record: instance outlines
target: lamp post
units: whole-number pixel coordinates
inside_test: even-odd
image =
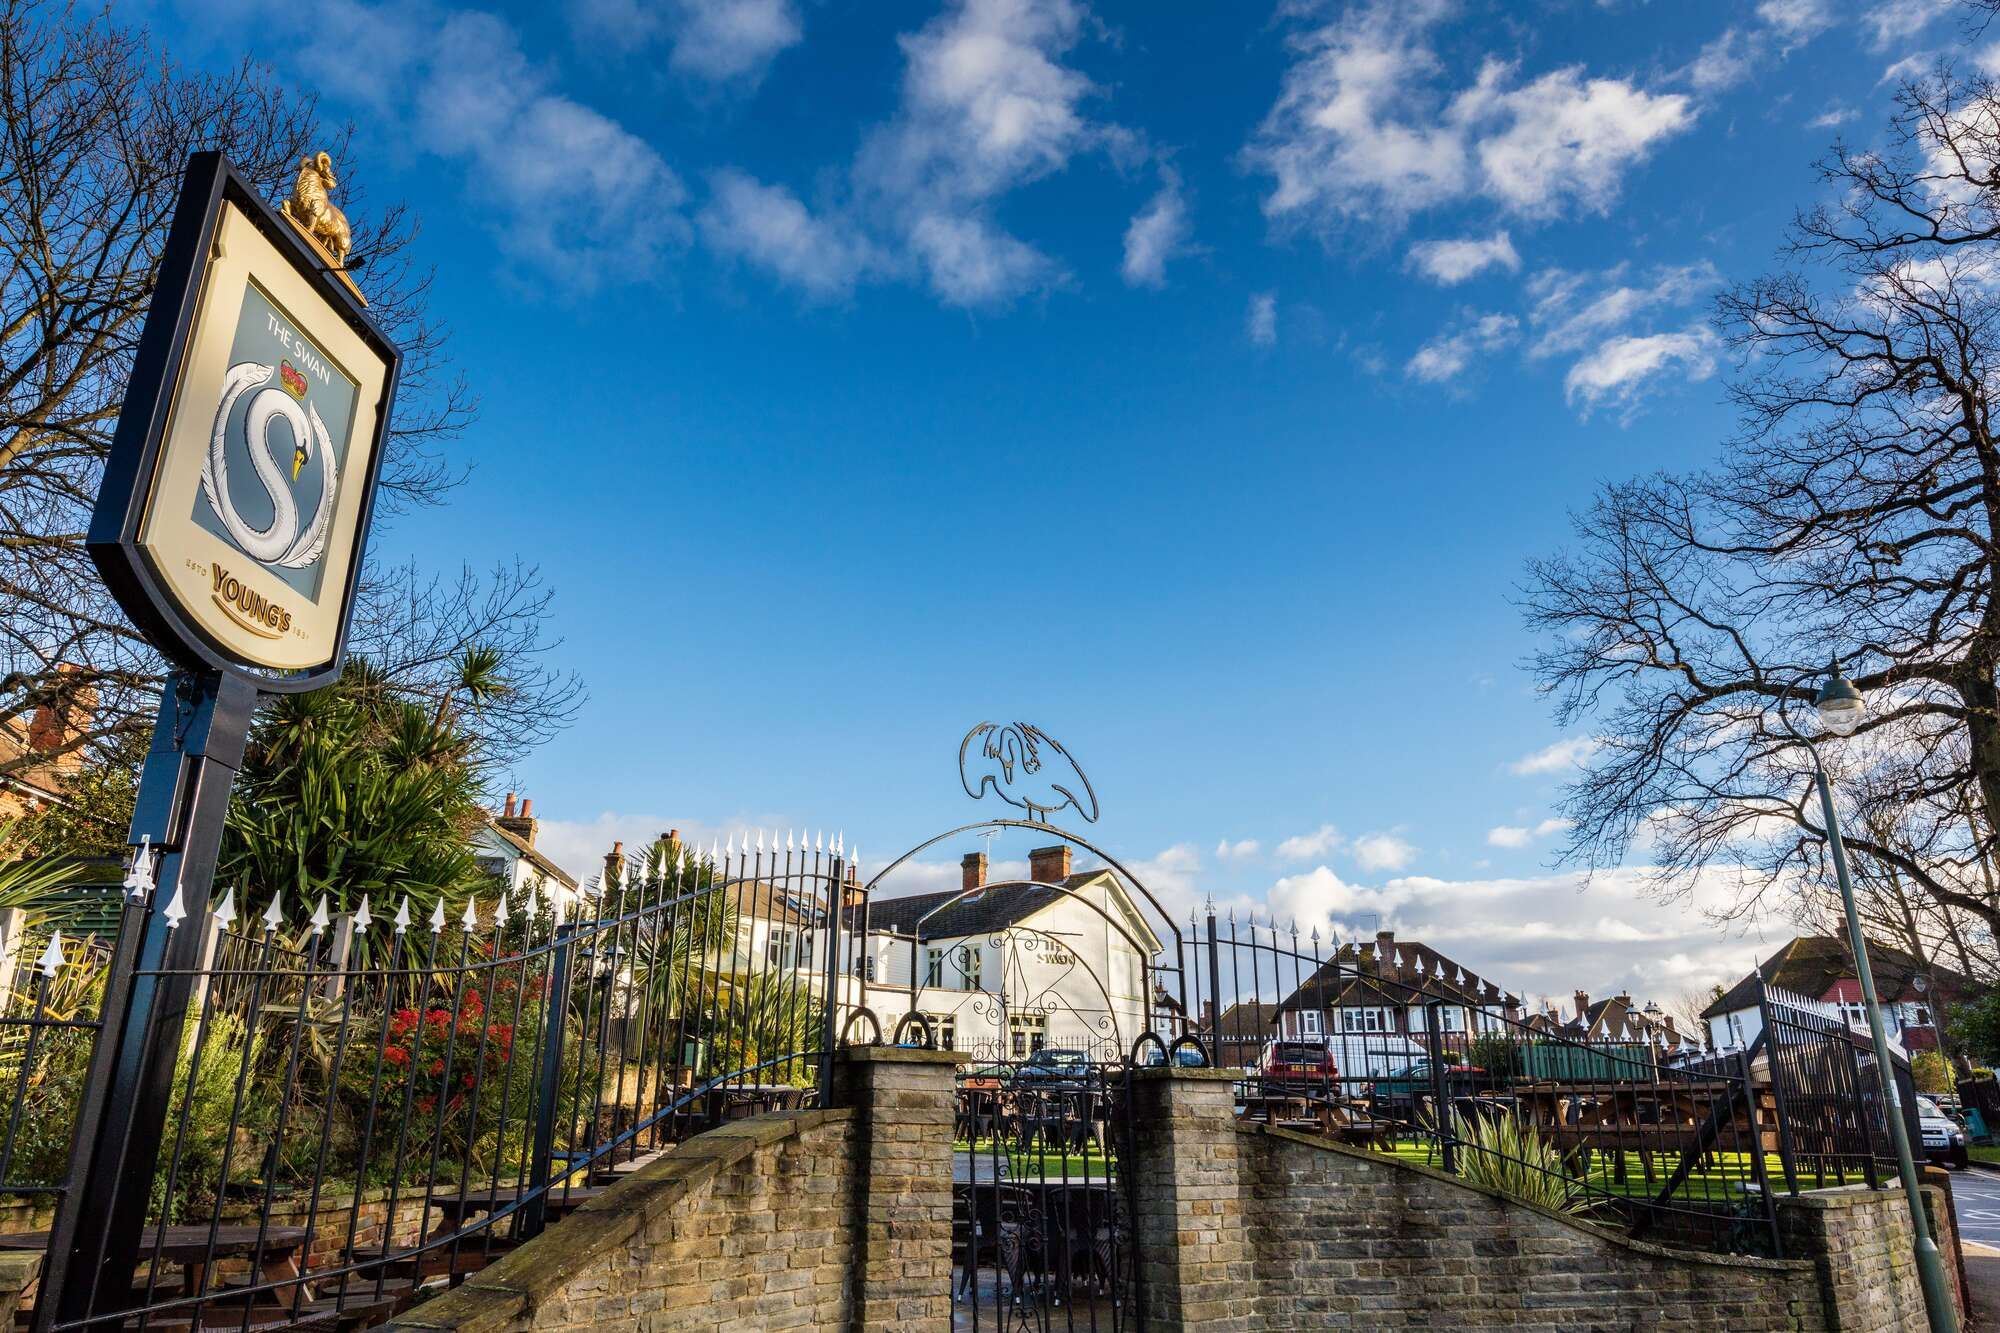
[[[1833,859],[1851,948],[1875,1054],[1875,1069],[1915,1237],[1915,1258],[1932,1333],[1958,1333],[1959,1325],[1938,1249],[1931,1232],[1916,1171],[1886,1036],[1866,942],[1858,915],[1827,770],[1811,738],[1799,736],[1813,761],[1828,845]],[[1866,714],[1866,700],[1859,689],[1830,664],[1827,676],[1814,700],[1822,726],[1836,738],[1852,735]]]

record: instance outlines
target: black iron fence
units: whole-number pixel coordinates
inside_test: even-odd
[[[497,1258],[664,1147],[723,1120],[815,1104],[826,1090],[836,1023],[859,999],[842,991],[854,948],[841,923],[861,892],[839,853],[774,848],[700,856],[664,842],[578,893],[543,885],[456,901],[296,902],[228,893],[198,911],[134,898],[109,939],[32,935],[8,952],[15,972],[0,1001],[0,1087],[13,1097],[0,1149],[0,1247],[49,1252],[31,1312],[36,1329],[352,1326],[382,1321]],[[136,1107],[141,1128],[104,1152],[98,1128],[117,1105]]]
[[[1773,1194],[1852,1180],[1874,1181],[1888,1151],[1867,1042],[1796,996],[1767,999],[1763,1031],[1746,1051],[1699,1054],[1653,1014],[1601,1010],[1581,1027],[1523,1013],[1519,999],[1423,946],[1387,937],[1322,952],[1317,937],[1210,917],[1195,923],[1189,973],[1195,1005],[1188,1023],[1218,1064],[1247,1070],[1236,1096],[1243,1119],[1306,1130],[1453,1173],[1541,1205],[1666,1243],[1733,1253],[1779,1254]]]

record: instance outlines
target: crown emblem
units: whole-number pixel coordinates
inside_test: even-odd
[[[304,400],[308,391],[308,383],[304,376],[287,361],[281,361],[280,374],[282,385],[295,399]]]

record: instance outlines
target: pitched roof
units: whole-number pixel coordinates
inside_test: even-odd
[[[1470,972],[1421,942],[1378,941],[1343,945],[1283,1002],[1282,1009],[1307,1008],[1325,1009],[1354,1005],[1401,1005],[1410,1003],[1417,993],[1454,1000],[1471,1007],[1519,1007],[1519,997]]]
[[[536,868],[539,872],[573,891],[578,887],[577,881],[529,843],[498,824],[494,815],[488,813],[484,828]]]
[[[874,900],[868,906],[868,929],[914,935],[921,920],[926,939],[959,938],[1002,931],[1069,895],[1064,890],[1074,890],[1111,872],[1101,868],[1070,874],[1060,887],[1026,881],[1004,881],[986,885],[982,890],[949,906],[924,920],[927,915],[960,895],[962,889]]]
[[[1831,936],[1800,936],[1791,940],[1702,1011],[1704,1019],[1756,1006],[1757,1002],[1757,978],[1760,971],[1766,982],[1818,1000],[1840,981],[1855,976],[1846,940]],[[1933,986],[1961,995],[1974,993],[1977,984],[1951,968],[1926,963],[1904,951],[1872,940],[1866,945],[1879,992],[1890,1003],[1910,991],[1912,978],[1921,973],[1927,976]]]

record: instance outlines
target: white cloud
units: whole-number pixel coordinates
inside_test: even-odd
[[[1533,842],[1573,827],[1572,821],[1562,818],[1552,817],[1544,819],[1532,827],[1501,825],[1489,830],[1485,838],[1488,845],[1498,847],[1516,849],[1527,847]]]
[[[683,212],[686,191],[678,175],[649,143],[593,108],[551,90],[549,74],[525,55],[517,30],[492,14],[415,4],[397,6],[351,3],[314,10],[278,11],[270,22],[299,24],[298,62],[328,95],[350,98],[380,122],[395,124],[412,148],[462,169],[470,201],[465,215],[488,229],[502,251],[575,291],[587,291],[609,276],[631,282],[651,279],[692,234]]]
[[[1853,108],[1836,104],[1829,107],[1819,115],[1806,122],[1807,128],[1819,129],[1834,128],[1857,118],[1860,113]]]
[[[821,300],[849,295],[858,280],[882,267],[884,261],[867,238],[842,221],[816,217],[784,187],[765,185],[740,172],[725,169],[710,177],[711,199],[698,217],[704,240],[716,252],[755,263]]]
[[[1150,201],[1132,218],[1125,234],[1122,272],[1127,285],[1161,288],[1165,283],[1165,266],[1169,260],[1188,252],[1191,231],[1179,175],[1170,169],[1161,169],[1161,186]]]
[[[1286,838],[1276,847],[1276,855],[1281,861],[1303,861],[1325,856],[1334,850],[1344,845],[1345,840],[1332,824],[1322,824],[1315,830],[1309,833]]]
[[[1070,0],[960,0],[916,33],[898,38],[907,59],[901,107],[894,119],[868,136],[855,165],[858,188],[896,214],[935,292],[950,304],[997,304],[1059,280],[1061,267],[998,226],[986,213],[997,197],[1064,168],[1075,154],[1119,139],[1119,132],[1089,120],[1081,105],[1096,90],[1088,78],[1059,59],[1079,40],[1084,11]]]
[[[1415,857],[1418,849],[1405,840],[1391,832],[1368,834],[1356,839],[1353,850],[1356,862],[1365,871],[1405,869]]]
[[[1250,165],[1273,178],[1263,209],[1273,222],[1328,227],[1350,219],[1398,220],[1416,211],[1467,197],[1483,197],[1516,215],[1541,220],[1567,211],[1604,212],[1615,199],[1624,174],[1693,122],[1693,106],[1684,94],[1652,94],[1622,79],[1588,77],[1580,65],[1560,68],[1520,83],[1515,65],[1489,58],[1470,85],[1451,91],[1437,87],[1443,64],[1428,42],[1429,29],[1451,8],[1444,0],[1415,0],[1411,3],[1366,5],[1293,37],[1294,60],[1283,76],[1279,96],[1245,152]]]
[[[1668,376],[1694,383],[1707,379],[1715,370],[1718,339],[1705,325],[1693,325],[1678,332],[1613,338],[1575,363],[1565,377],[1565,397],[1572,405],[1580,402],[1586,415],[1606,403],[1630,411],[1659,380]]]
[[[1575,737],[1559,740],[1512,763],[1509,768],[1515,775],[1532,776],[1563,772],[1581,764],[1599,749],[1599,741],[1589,737]]]
[[[1275,292],[1263,292],[1250,295],[1246,318],[1246,335],[1252,344],[1259,346],[1273,346],[1277,339]]]
[[[795,0],[654,0],[571,0],[571,16],[580,36],[592,44],[607,45],[629,53],[641,51],[663,41],[670,44],[669,64],[675,71],[713,82],[758,81],[776,56],[802,39],[802,23]]]
[[[1747,78],[1751,72],[1758,52],[1758,43],[1739,29],[1730,28],[1704,46],[1688,70],[1690,82],[1698,92],[1711,93],[1731,87]]]
[[[1920,79],[1929,71],[1933,62],[1933,54],[1920,52],[1902,58],[1887,66],[1878,82],[1899,82]],[[1989,61],[1993,53],[1990,48],[1976,58],[1976,62],[1992,73]]]
[[[1531,359],[1601,347],[1608,335],[1625,331],[1634,321],[1659,309],[1688,306],[1721,283],[1720,274],[1706,260],[1687,265],[1658,267],[1645,280],[1627,283],[1625,264],[1592,275],[1559,269],[1542,270],[1528,279],[1526,290],[1531,302],[1530,322],[1537,332],[1528,349]]]
[[[1217,844],[1216,855],[1218,860],[1241,860],[1255,858],[1261,850],[1261,843],[1255,839],[1244,839],[1234,842],[1224,839]]]
[[[1418,350],[1406,365],[1405,372],[1410,378],[1433,383],[1455,380],[1464,373],[1476,356],[1497,350],[1513,340],[1519,328],[1519,321],[1513,316],[1501,314],[1474,315],[1451,331],[1438,335]]]
[[[1440,284],[1448,286],[1463,282],[1490,268],[1500,268],[1510,273],[1519,271],[1521,262],[1508,233],[1503,228],[1487,238],[1467,238],[1419,242],[1410,247],[1407,264]]]
[[[1873,47],[1880,49],[1915,36],[1936,19],[1950,12],[1951,0],[1875,0],[1861,14],[1861,25],[1868,30]]]
[[[1761,0],[1756,9],[1757,17],[1778,35],[1787,47],[1809,40],[1832,25],[1835,19],[1827,0]]]

